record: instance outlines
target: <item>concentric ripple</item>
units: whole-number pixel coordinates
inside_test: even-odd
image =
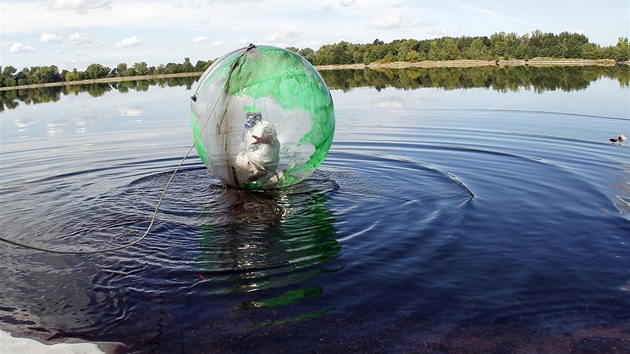
[[[97,340],[114,340],[128,343],[133,351],[160,352],[211,351],[322,351],[394,348],[404,352],[441,350],[438,344],[492,337],[498,331],[511,338],[543,338],[558,327],[587,339],[582,325],[604,324],[624,334],[619,324],[629,319],[630,222],[628,145],[607,142],[609,131],[619,132],[629,120],[539,111],[430,109],[390,111],[341,110],[337,136],[323,166],[307,180],[286,190],[255,192],[224,187],[193,156],[178,171],[163,199],[155,224],[144,241],[121,250],[90,255],[56,255],[0,244],[1,257],[0,315],[3,323],[57,337],[76,336]],[[86,146],[83,150],[57,140],[44,144],[4,153],[0,198],[3,237],[53,249],[95,250],[119,246],[136,240],[147,229],[160,196],[181,157],[176,155],[190,138],[187,131],[182,143],[175,138],[158,152],[144,145],[162,143],[154,138],[138,142],[121,136],[112,152],[108,143]],[[145,146],[141,154],[121,154]]]

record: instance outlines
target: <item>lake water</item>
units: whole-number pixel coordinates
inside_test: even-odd
[[[140,243],[117,251],[87,255],[62,255],[37,251],[0,242],[0,326],[16,334],[53,339],[73,337],[97,341],[121,341],[133,352],[509,352],[520,351],[565,352],[630,351],[630,141],[615,144],[608,140],[621,134],[630,136],[629,68],[620,67],[603,74],[592,68],[555,69],[543,79],[535,75],[517,80],[453,69],[414,71],[366,71],[322,72],[335,101],[337,128],[330,153],[318,171],[306,181],[285,191],[249,192],[224,187],[205,168],[194,152],[184,163],[167,192],[151,232]],[[133,241],[145,232],[163,189],[192,142],[189,120],[190,96],[196,87],[192,81],[177,85],[140,83],[107,85],[62,92],[2,92],[4,108],[1,117],[0,233],[3,238],[61,251],[105,249]]]

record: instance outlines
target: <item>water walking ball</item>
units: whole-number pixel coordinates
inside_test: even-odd
[[[330,149],[335,129],[334,107],[331,95],[325,83],[315,68],[306,60],[292,51],[272,46],[250,46],[236,50],[216,60],[203,74],[191,102],[191,125],[197,153],[210,172],[224,183],[237,188],[254,189],[266,189],[286,187],[299,182],[310,176],[320,165]]]

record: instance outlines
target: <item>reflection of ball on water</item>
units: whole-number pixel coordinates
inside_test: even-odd
[[[294,184],[310,176],[321,163],[330,149],[335,129],[334,107],[329,90],[316,69],[302,57],[291,51],[271,46],[250,46],[230,53],[214,62],[201,77],[191,105],[191,123],[194,138],[200,135],[195,146],[200,157],[209,170],[224,183],[238,188],[257,189],[280,188]]]

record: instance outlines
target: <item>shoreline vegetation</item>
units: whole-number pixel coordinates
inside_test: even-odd
[[[314,66],[318,70],[371,69],[375,70],[382,69],[399,69],[419,67],[425,68],[438,67],[471,67],[494,66],[605,66],[630,65],[630,61],[616,61],[613,59],[569,59],[547,58],[535,58],[528,60],[511,59],[507,60],[447,60],[412,62],[389,62],[385,63],[316,65]],[[110,83],[130,81],[155,80],[186,77],[201,76],[205,71],[196,71],[180,73],[143,75],[131,76],[113,77],[44,83],[18,85],[7,87],[0,87],[0,91],[4,91],[39,88],[62,86],[83,85],[101,83]]]
[[[563,65],[567,66],[584,65],[608,66],[627,63],[630,59],[630,42],[628,37],[619,37],[616,45],[602,46],[591,42],[583,34],[564,32],[558,34],[535,31],[525,34],[499,32],[488,36],[476,36],[444,37],[432,39],[398,39],[387,43],[378,39],[370,43],[357,44],[344,41],[323,45],[316,50],[308,48],[285,47],[296,53],[320,70],[343,69],[368,69],[416,67],[480,67],[490,65],[507,66],[530,65]],[[16,89],[41,86],[29,86],[43,84],[62,85],[85,84],[184,77],[192,77],[204,72],[215,60],[199,60],[194,64],[187,56],[182,63],[171,62],[150,67],[145,61],[132,64],[120,63],[113,68],[92,62],[85,70],[60,70],[56,65],[26,67],[21,70],[9,65],[0,68],[0,88]]]
[[[624,62],[603,61],[599,62],[581,60],[561,61],[540,60],[500,62],[474,61],[464,61],[408,63],[396,62],[367,65],[355,64],[318,66],[319,73],[330,90],[340,90],[345,92],[358,88],[373,88],[379,91],[386,88],[409,90],[423,88],[462,89],[485,88],[501,92],[531,90],[537,93],[559,90],[567,92],[586,89],[592,82],[605,78],[617,81],[622,88],[630,87],[630,63]],[[155,86],[163,88],[185,86],[190,91],[203,74],[200,70],[187,73],[169,73],[140,76],[116,77],[44,84],[33,84],[10,89],[0,90],[0,111],[15,109],[23,103],[28,105],[60,101],[62,96],[86,93],[93,97],[99,97],[111,91],[123,93],[131,91],[146,91]]]

